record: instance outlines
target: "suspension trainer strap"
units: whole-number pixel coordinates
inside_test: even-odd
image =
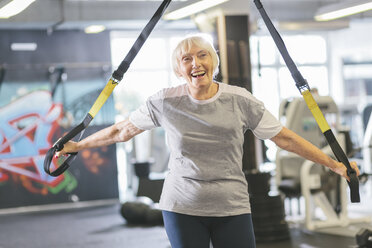
[[[85,130],[101,108],[111,94],[114,89],[122,79],[125,73],[145,42],[152,31],[162,16],[171,1],[172,0],[164,0],[142,31],[126,56],[117,69],[113,73],[111,77],[82,122],[68,133],[57,141],[53,146],[46,154],[44,162],[44,169],[46,173],[52,176],[58,176],[68,169],[72,161],[74,160],[77,153],[69,154],[69,157],[57,169],[52,172],[50,170],[51,163],[55,152],[62,150],[65,143],[74,138],[77,134],[81,133],[79,140],[81,139],[84,130]]]
[[[297,68],[297,67],[290,56],[282,39],[280,35],[272,23],[265,10],[260,0],[253,0],[268,29],[291,74],[296,84],[296,86],[302,95],[307,105],[314,117],[319,127],[324,135],[334,154],[337,160],[345,165],[347,169],[347,174],[350,179],[349,185],[351,202],[360,202],[359,189],[359,181],[355,170],[351,166],[346,155],[337,141],[322,112],[313,97],[310,91],[310,87]]]

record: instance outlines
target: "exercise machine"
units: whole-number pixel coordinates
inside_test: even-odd
[[[279,149],[276,156],[276,181],[279,188],[285,195],[296,192],[298,200],[302,196],[305,202],[304,208],[305,212],[304,226],[307,230],[312,231],[354,237],[361,228],[370,225],[371,221],[371,217],[350,218],[348,211],[347,182],[339,176],[325,167],[304,159],[294,154]],[[283,101],[280,107],[280,118],[285,126],[311,142],[329,156],[333,157],[332,149],[325,141],[303,99],[299,98],[294,98]],[[330,96],[315,96],[316,101],[336,134],[337,139],[343,149],[346,150],[346,144],[347,130],[340,125],[340,118],[338,109],[336,104]],[[292,180],[292,184],[287,182]]]
[[[317,147],[322,148],[327,144],[325,140],[305,102],[302,98],[290,98],[282,101],[279,108],[279,118],[285,126],[310,142]],[[301,167],[305,160],[301,157],[297,155],[278,148],[276,155],[276,170],[275,172],[276,184],[281,192],[290,200],[290,212],[292,215],[292,210],[291,205],[292,199],[297,199],[298,203],[298,214],[300,214],[300,197],[302,196],[300,179]],[[328,96],[314,96],[327,119],[332,127],[338,126],[339,120],[338,108],[332,98]]]

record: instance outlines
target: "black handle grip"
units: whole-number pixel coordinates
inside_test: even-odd
[[[357,175],[355,170],[347,170],[347,173],[350,179],[350,181],[348,181],[348,183],[350,190],[350,194],[351,202],[354,203],[360,202],[359,185],[359,179]]]
[[[171,0],[163,0],[162,4],[159,7],[153,16],[142,31],[140,35],[137,39],[132,47],[129,52],[119,66],[119,67],[112,75],[113,78],[119,82],[120,82],[124,74],[146,40],[165,11]],[[71,155],[66,159],[62,165],[58,167],[55,171],[51,172],[50,167],[55,152],[63,149],[63,145],[73,138],[79,133],[85,129],[93,119],[89,112],[82,123],[81,123],[66,135],[56,142],[51,149],[49,149],[45,157],[44,162],[44,168],[45,172],[52,176],[57,176],[61,174],[70,167],[69,163],[75,158],[77,153]]]
[[[324,135],[338,161],[343,163],[347,169],[347,175],[349,176],[350,180],[348,183],[350,190],[350,194],[351,202],[355,203],[356,202],[360,202],[359,187],[359,180],[356,171],[352,168],[346,155],[337,141],[331,129],[330,129],[326,131],[325,130]]]
[[[46,173],[54,177],[56,177],[60,175],[66,171],[70,166],[70,162],[72,162],[75,158],[78,153],[68,153],[69,157],[64,161],[62,165],[61,165],[55,170],[51,172],[50,169],[53,158],[56,152],[62,150],[63,148],[63,144],[61,143],[61,139],[51,148],[50,148],[46,154],[44,161],[44,169]]]
[[[46,154],[44,161],[44,171],[48,174],[55,177],[59,176],[61,174],[69,168],[69,163],[73,161],[77,154],[77,152],[75,153],[68,153],[70,156],[64,161],[62,165],[58,167],[55,171],[51,172],[50,169],[51,164],[54,156],[56,152],[62,150],[64,146],[65,143],[72,139],[78,134],[82,132],[89,124],[93,118],[91,117],[89,113],[88,113],[83,122],[82,122],[68,133],[57,141],[53,146],[54,147],[50,148]]]
[[[280,35],[272,23],[263,6],[260,0],[253,0],[266,25],[271,35],[291,74],[296,83],[296,85],[302,95],[302,89],[311,90],[306,80],[302,76],[297,67],[290,56],[286,47]],[[331,129],[329,129],[323,133],[334,154],[338,161],[343,163],[347,169],[347,175],[349,176],[350,180],[349,184],[351,199],[352,202],[360,202],[359,189],[359,181],[355,170],[351,166],[346,155],[340,146],[335,137]]]

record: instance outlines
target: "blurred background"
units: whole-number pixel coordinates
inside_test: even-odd
[[[169,156],[164,130],[159,128],[144,133],[127,143],[80,152],[71,169],[58,178],[50,177],[42,170],[45,153],[57,139],[80,123],[105,85],[161,2],[157,0],[0,0],[0,212],[5,214],[33,211],[51,210],[62,207],[69,209],[73,206],[92,206],[127,202],[141,196],[146,196],[156,203],[159,199]],[[183,84],[172,73],[170,55],[178,41],[189,34],[202,33],[210,38],[218,51],[221,61],[218,81],[247,88],[284,124],[321,147],[327,146],[313,118],[301,109],[300,94],[253,1],[245,0],[217,0],[213,1],[173,0],[128,70],[121,82],[87,129],[84,136],[126,118],[150,96],[162,88]],[[364,195],[370,196],[372,187],[368,179],[372,170],[370,148],[372,125],[369,121],[372,107],[372,1],[324,0],[263,0],[262,4],[284,41],[291,56],[312,89],[334,131],[344,135],[338,139],[351,159],[357,161],[364,175],[361,191]],[[248,173],[255,171],[269,173],[272,187],[283,195],[283,199],[297,199],[299,204],[284,200],[287,216],[307,207],[301,188],[300,174],[304,161],[279,151],[271,141],[259,141],[248,131],[244,148],[243,170]],[[297,184],[286,189],[286,179],[293,179]],[[338,182],[335,187],[348,188]],[[289,165],[299,169],[285,169]]]

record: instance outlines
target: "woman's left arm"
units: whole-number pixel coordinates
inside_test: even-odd
[[[283,149],[297,154],[302,157],[315,163],[323,165],[331,169],[331,170],[349,180],[346,167],[342,163],[335,160],[330,157],[323,152],[318,148],[311,143],[287,128],[283,126],[283,129],[275,136],[271,140],[279,147]],[[350,162],[351,167],[355,169],[358,176],[360,173],[356,163],[354,162]]]

